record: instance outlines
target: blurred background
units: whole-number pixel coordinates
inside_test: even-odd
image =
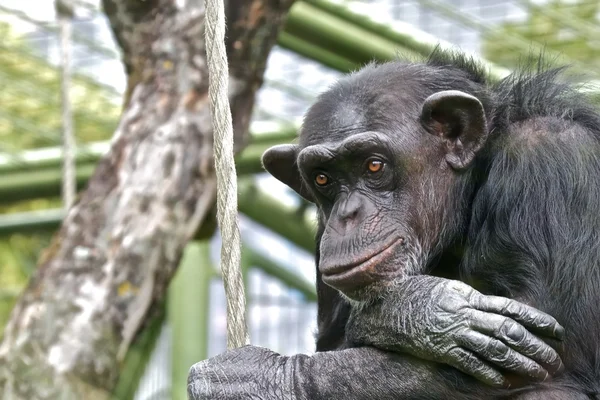
[[[363,1],[298,1],[292,8],[287,25],[269,59],[265,83],[259,93],[251,129],[253,141],[244,154],[256,162],[264,149],[274,141],[292,140],[302,116],[315,97],[342,74],[372,60],[389,60],[399,55],[413,57],[426,54],[435,42],[456,46],[489,62],[492,77],[503,77],[527,55],[543,50],[551,61],[570,64],[574,80],[600,81],[600,2],[593,0],[539,1],[525,0],[367,0]],[[60,197],[61,169],[60,31],[52,1],[32,0],[0,0],[0,326],[4,326],[14,303],[63,216]],[[313,210],[287,188],[268,176],[245,171],[239,166],[241,225],[244,245],[243,264],[248,300],[248,318],[252,343],[286,354],[313,352],[316,315],[312,245],[314,230]],[[220,353],[225,349],[225,300],[218,269],[219,233],[209,240],[191,242],[169,293],[166,317],[154,327],[136,362],[142,377],[130,391],[139,400],[176,398],[172,391],[174,381],[180,381],[194,361]],[[108,150],[109,142],[119,120],[126,80],[116,43],[97,0],[77,0],[73,22],[71,102],[77,148],[76,181],[83,188],[100,156]]]

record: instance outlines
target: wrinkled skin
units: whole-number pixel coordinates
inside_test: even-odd
[[[322,352],[309,357],[305,355],[282,356],[268,349],[252,346],[247,346],[242,348],[228,351],[220,355],[196,364],[190,370],[188,393],[190,399],[271,399],[310,400],[347,398],[352,399],[372,399],[391,400],[400,398],[415,399],[425,398],[420,395],[435,376],[430,365],[409,357],[400,358],[396,355],[371,348],[355,348],[332,352]],[[408,373],[414,376],[414,380],[394,378]],[[380,369],[381,364],[390,365],[384,370]],[[440,390],[437,398],[442,398],[444,391]],[[361,371],[351,375],[350,371]],[[384,383],[384,387],[378,384]]]
[[[564,338],[564,330],[552,317],[528,306],[506,298],[483,295],[462,282],[430,276],[414,276],[406,279],[398,284],[402,290],[393,287],[390,294],[384,296],[394,301],[380,300],[369,304],[362,308],[354,308],[346,328],[347,339],[354,345],[368,345],[388,350],[407,353],[420,358],[450,365],[491,385],[500,386],[510,386],[505,377],[491,366],[494,365],[532,380],[545,381],[550,373],[559,372],[563,367],[560,357],[554,349],[527,329],[547,337]]]
[[[189,380],[190,398],[333,399],[582,399],[600,391],[600,379],[594,359],[600,340],[600,326],[596,321],[599,280],[594,270],[599,267],[598,220],[600,178],[600,151],[585,153],[583,149],[600,149],[590,126],[600,127],[600,117],[585,108],[572,109],[555,95],[564,88],[541,74],[537,82],[525,74],[527,90],[522,89],[519,75],[497,90],[506,107],[500,107],[476,68],[463,59],[439,54],[427,65],[394,63],[369,67],[344,79],[321,97],[307,113],[298,144],[275,146],[262,156],[266,170],[318,207],[318,246],[319,341],[328,336],[332,351],[287,357],[253,346],[229,351],[192,367]],[[581,244],[577,252],[560,252],[573,246]],[[566,334],[557,321],[577,334]],[[560,158],[560,168],[546,168]],[[580,185],[579,175],[592,185]],[[579,120],[566,120],[574,114]]]
[[[410,356],[384,352],[373,348],[365,347],[318,353],[310,357],[305,355],[283,356],[264,348],[252,346],[245,346],[198,363],[191,367],[188,383],[188,395],[190,400],[211,399],[244,400],[249,399],[276,400],[334,400],[341,399],[364,400],[413,400],[462,399],[477,400],[500,397],[501,393],[488,388],[488,398],[476,393],[478,382],[462,380],[450,386],[457,397],[448,397],[448,385],[439,381],[440,375],[433,364]],[[541,389],[534,393],[517,394],[510,399],[528,400],[589,400],[589,397],[568,389]]]
[[[390,288],[390,301],[382,300],[354,309],[347,328],[348,341],[356,346],[368,345],[412,355],[422,359],[448,364],[493,386],[509,387],[507,378],[481,360],[485,360],[534,381],[542,381],[548,378],[548,370],[554,373],[562,369],[561,359],[553,349],[528,331],[525,327],[553,337],[561,337],[565,334],[559,324],[551,317],[530,307],[508,299],[480,294],[464,283],[431,276],[420,276],[407,279]],[[349,399],[374,399],[421,398],[421,392],[427,389],[432,398],[444,398],[447,389],[443,386],[437,387],[429,379],[439,379],[431,364],[415,359],[387,354],[370,347],[351,348],[340,351],[318,353],[311,357],[305,355],[283,356],[264,348],[247,345],[197,364],[191,369],[188,390],[191,399],[293,399],[302,400],[333,399],[339,396]],[[349,371],[360,371],[360,378]],[[386,362],[386,369],[382,371],[379,366]],[[394,378],[400,376],[408,378],[399,380]],[[506,343],[518,351],[512,350]]]

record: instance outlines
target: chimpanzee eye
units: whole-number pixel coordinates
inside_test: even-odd
[[[328,177],[324,174],[317,174],[315,177],[315,181],[318,186],[325,186],[328,182],[329,181]]]
[[[382,169],[384,165],[383,161],[382,161],[378,159],[370,159],[368,162],[367,166],[368,170],[372,173],[376,173],[382,170]]]

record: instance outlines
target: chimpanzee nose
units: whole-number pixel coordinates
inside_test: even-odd
[[[352,193],[350,193],[342,202],[340,205],[339,216],[340,218],[345,220],[354,219],[357,217],[361,206],[361,202],[358,195],[357,196]]]
[[[339,200],[339,207],[337,211],[337,222],[342,231],[349,231],[355,228],[362,220],[362,216],[363,200],[361,195],[352,192],[344,198]]]

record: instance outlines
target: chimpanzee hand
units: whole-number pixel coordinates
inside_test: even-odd
[[[215,357],[196,363],[190,370],[188,381],[188,393],[189,399],[236,399],[260,399],[267,398],[295,400],[291,379],[293,367],[289,361],[289,357],[283,356],[265,348],[253,346],[245,346],[241,348],[230,350]]]
[[[491,366],[499,367],[507,372],[541,381],[563,369],[562,361],[556,351],[529,331],[559,339],[563,338],[564,330],[554,318],[529,306],[507,298],[483,295],[463,282],[422,275],[407,278],[395,283],[384,296],[375,302],[354,308],[347,326],[347,339],[354,345],[365,344],[392,351],[409,353],[422,359],[448,364],[488,384],[496,386],[506,386],[508,382],[503,374]]]

